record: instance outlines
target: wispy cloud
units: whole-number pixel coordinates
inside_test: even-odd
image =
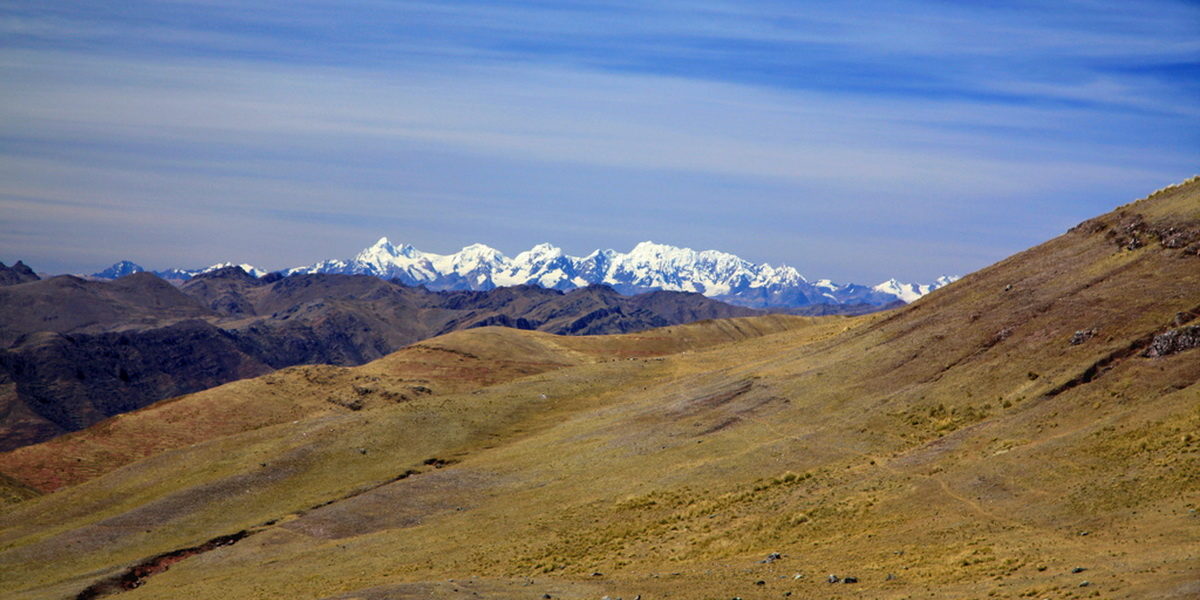
[[[582,253],[597,246],[627,246],[641,238],[735,251],[754,259],[792,263],[810,274],[868,281],[886,275],[916,278],[974,269],[1136,195],[1190,174],[1200,149],[1194,86],[1171,74],[1200,63],[1196,6],[1164,1],[1112,8],[1103,3],[1067,2],[991,8],[939,2],[864,3],[854,8],[778,2],[620,3],[461,2],[253,3],[179,1],[101,7],[70,3],[0,3],[0,202],[9,216],[0,223],[0,253],[63,269],[92,269],[97,251],[73,256],[60,246],[31,250],[30,231],[103,241],[107,261],[159,248],[159,261],[249,260],[272,268],[348,253],[381,232],[442,252],[476,240],[515,250],[546,239]],[[855,252],[855,239],[889,240],[887,253]],[[176,245],[161,249],[148,224]]]

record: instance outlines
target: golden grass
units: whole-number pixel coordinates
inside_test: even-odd
[[[901,310],[854,319],[755,319],[707,323],[631,336],[564,338],[504,330],[482,330],[431,340],[361,368],[283,372],[206,392],[127,417],[130,435],[153,429],[170,413],[193,425],[211,413],[265,412],[227,430],[208,428],[193,445],[181,443],[54,493],[0,509],[0,586],[16,599],[65,596],[144,557],[250,527],[259,532],[239,543],[179,562],[123,596],[130,598],[519,597],[769,598],[783,596],[845,598],[1189,598],[1200,594],[1200,516],[1200,349],[1154,359],[1140,357],[1135,346],[1200,306],[1200,258],[1152,244],[1124,251],[1101,232],[1076,231],[994,265]],[[371,383],[395,392],[421,379],[435,392],[352,410],[325,401],[330,389],[365,384],[355,377],[379,377]],[[1190,183],[1125,208],[1159,219],[1194,220],[1200,205],[1200,183]],[[856,584],[825,584],[829,573],[859,578]],[[96,447],[74,441],[82,454],[98,461]],[[1096,331],[1085,343],[1070,344],[1075,331]]]

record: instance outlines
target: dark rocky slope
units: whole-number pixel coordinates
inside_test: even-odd
[[[32,277],[0,289],[0,451],[41,441],[161,400],[296,364],[357,365],[379,358],[416,341],[456,330],[495,325],[575,335],[621,333],[705,319],[753,315],[759,311],[724,304],[696,294],[659,292],[629,297],[599,285],[564,293],[533,286],[501,288],[485,292],[434,292],[368,276],[318,274],[253,278],[236,266],[211,272],[176,287],[149,273],[137,273],[110,282],[88,281],[68,275],[41,280],[22,264],[1,273],[29,271]]]
[[[39,280],[40,278],[32,269],[19,260],[13,266],[9,267],[0,261],[0,286],[5,286]]]

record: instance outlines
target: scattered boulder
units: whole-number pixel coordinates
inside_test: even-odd
[[[1107,236],[1120,248],[1131,251],[1143,247],[1148,233],[1144,217],[1138,214],[1126,216],[1112,229],[1107,232]]]
[[[1141,356],[1151,358],[1171,355],[1195,348],[1200,347],[1200,326],[1188,326],[1170,330],[1155,336],[1147,348]]]
[[[1086,342],[1091,339],[1096,335],[1097,331],[1095,328],[1084,330],[1079,330],[1074,333],[1070,340],[1070,345],[1079,345]]]
[[[362,398],[356,398],[346,399],[330,396],[325,400],[330,403],[353,411],[357,411],[361,410],[366,406]]]
[[[1144,246],[1149,242],[1156,239],[1161,247],[1168,249],[1184,249],[1185,254],[1192,254],[1191,250],[1200,240],[1200,226],[1195,222],[1163,222],[1148,223],[1141,214],[1127,215],[1112,229],[1105,234],[1120,248],[1127,250],[1135,250]]]

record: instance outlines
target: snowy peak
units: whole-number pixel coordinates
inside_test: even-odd
[[[197,275],[232,266],[238,266],[247,273],[257,278],[264,276],[267,272],[252,265],[244,264],[236,265],[230,262],[223,262],[199,269],[181,269],[175,268],[159,271],[152,271],[153,274],[163,279],[185,281]],[[147,271],[142,266],[127,260],[123,260],[102,271],[93,274],[90,276],[99,279],[115,279],[132,274]]]
[[[933,284],[900,283],[894,277],[871,288],[877,292],[894,295],[908,304],[914,301],[936,289],[957,281],[960,277],[943,275],[937,278]]]
[[[699,293],[721,301],[754,308],[797,307],[815,304],[833,304],[886,306],[900,300],[909,303],[932,291],[958,279],[944,275],[930,284],[901,283],[894,278],[871,287],[850,283],[842,284],[826,279],[807,280],[792,266],[751,262],[733,254],[716,250],[697,250],[649,241],[641,242],[625,253],[610,249],[596,250],[582,257],[569,256],[562,248],[543,242],[510,258],[496,249],[478,242],[446,255],[424,252],[408,244],[396,244],[384,236],[349,259],[333,259],[281,271],[283,275],[320,273],[369,275],[436,290],[488,290],[502,286],[533,285],[565,291],[600,284],[625,295],[660,290]],[[234,264],[220,263],[201,269],[174,269],[154,272],[162,278],[183,280]],[[145,270],[131,261],[123,261],[93,276],[110,279]],[[257,278],[268,273],[249,264],[236,265]]]
[[[715,250],[700,251],[649,241],[639,242],[626,254],[612,249],[596,250],[582,257],[571,256],[550,243],[541,243],[510,258],[485,244],[472,244],[455,253],[444,255],[423,252],[409,245],[396,246],[385,236],[349,260],[331,260],[285,271],[289,273],[339,273],[368,274],[434,289],[460,289],[485,290],[500,286],[533,285],[564,291],[601,283],[625,294],[657,290],[694,292],[735,304],[759,308],[801,306],[812,304],[860,304],[887,305],[899,299],[909,302],[955,278],[942,278],[929,285],[902,284],[894,280],[872,287],[853,284],[839,284],[823,278],[812,284],[791,266],[752,263],[733,254]]]
[[[115,279],[129,275],[146,271],[143,267],[131,261],[126,260],[122,260],[103,270],[92,274],[92,277],[104,279]]]
[[[197,271],[195,274],[211,272],[220,269],[235,266],[239,267],[248,274],[256,278],[264,277],[268,272],[252,265],[244,263],[240,264],[236,264],[229,262],[221,262]]]

